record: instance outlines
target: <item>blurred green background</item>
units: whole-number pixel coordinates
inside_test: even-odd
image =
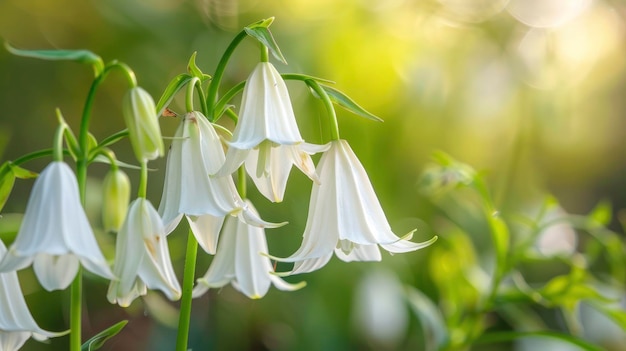
[[[444,241],[453,237],[435,203],[419,191],[418,180],[435,150],[441,150],[483,172],[498,209],[504,214],[536,208],[548,192],[558,198],[562,212],[578,214],[588,213],[600,200],[610,200],[617,215],[626,204],[626,152],[626,98],[626,4],[617,0],[464,0],[316,0],[263,1],[245,0],[136,0],[86,1],[1,0],[0,5],[0,37],[20,49],[89,49],[107,61],[117,59],[128,64],[136,73],[139,83],[157,99],[173,77],[185,71],[191,53],[198,51],[196,62],[205,73],[212,74],[220,55],[242,26],[275,15],[271,29],[289,65],[275,64],[279,71],[302,73],[333,80],[340,89],[386,122],[378,124],[338,109],[341,137],[348,140],[367,170],[394,231],[399,235],[418,227],[414,240],[422,241],[436,234]],[[288,280],[307,280],[307,288],[290,294],[272,289],[264,299],[252,302],[229,286],[195,300],[190,347],[196,350],[276,350],[421,349],[420,323],[404,308],[395,316],[397,335],[379,338],[358,320],[384,320],[383,316],[362,317],[362,281],[373,272],[394,272],[393,278],[437,298],[432,280],[441,267],[431,266],[434,248],[394,257],[384,253],[382,263],[343,263],[334,258],[323,270]],[[91,69],[72,62],[52,62],[16,57],[0,49],[0,154],[3,161],[51,146],[57,106],[76,132],[83,103],[93,76]],[[106,303],[106,283],[93,278],[86,281],[85,338],[123,318],[131,322],[104,350],[173,350],[177,303],[167,303],[157,292],[125,309]],[[291,222],[287,227],[267,231],[270,253],[283,257],[297,250],[306,218],[311,181],[294,170],[283,204],[271,204],[250,188],[250,197],[265,220]],[[67,327],[68,292],[43,292],[28,268],[19,274],[32,313],[41,326],[55,331]],[[114,73],[99,90],[94,108],[92,132],[99,140],[123,128],[120,103],[126,88],[124,78]],[[319,129],[325,110],[300,83],[288,82],[302,135],[311,143],[326,142],[327,132]],[[225,75],[225,89],[245,79],[258,59],[258,48],[248,39],[236,52]],[[17,226],[33,181],[18,181],[0,220],[0,227]],[[96,230],[99,224],[99,183],[107,169],[103,164],[90,167],[89,215]],[[165,159],[153,161],[148,196],[158,207]],[[169,236],[174,265],[182,278],[185,227]],[[66,338],[58,338],[45,345],[30,340],[23,350],[66,350]],[[114,237],[99,230],[98,238],[108,258],[113,256]],[[126,140],[114,146],[119,159],[133,163],[133,155]],[[488,255],[488,237],[472,237],[478,255]],[[163,135],[172,136],[179,121],[162,117]],[[204,274],[211,258],[201,254],[197,275]],[[38,172],[50,160],[38,160],[25,166]],[[185,108],[179,98],[169,107],[180,112]],[[621,230],[617,218],[608,224],[613,230]],[[128,171],[136,187],[138,173]]]

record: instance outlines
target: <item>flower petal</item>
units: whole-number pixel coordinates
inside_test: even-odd
[[[63,255],[57,256],[43,253],[35,256],[33,267],[36,275],[40,283],[47,291],[60,290],[66,289],[76,276],[79,266],[79,261],[77,257],[73,255]]]
[[[219,217],[208,215],[204,215],[200,216],[186,216],[191,229],[200,246],[208,253],[213,255],[216,253],[219,234],[225,219],[224,216]]]

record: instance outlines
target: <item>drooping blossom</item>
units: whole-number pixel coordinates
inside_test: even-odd
[[[204,294],[210,288],[220,288],[230,283],[238,290],[253,300],[262,298],[267,292],[272,284],[281,290],[293,291],[302,288],[306,283],[291,284],[274,274],[274,270],[268,256],[268,251],[264,229],[259,227],[250,225],[238,218],[228,216],[225,221],[220,241],[220,249],[215,256],[206,274],[197,280],[197,284],[193,291],[193,296],[198,297]],[[257,213],[251,203],[247,201],[250,211]]]
[[[117,236],[116,249],[116,257],[113,269],[119,279],[111,281],[107,295],[108,300],[112,303],[116,303],[123,307],[129,306],[134,299],[147,293],[147,289],[159,289],[171,300],[178,300],[181,296],[181,289],[173,269],[167,244],[166,236],[161,218],[148,199],[140,197],[132,202],[125,220]]]
[[[100,250],[80,201],[77,179],[69,166],[61,161],[54,161],[43,170],[34,184],[17,237],[0,262],[0,272],[7,272],[21,269],[33,264],[35,274],[43,287],[48,291],[67,288],[76,275],[80,264],[89,271],[106,279],[114,279],[106,260]]]
[[[226,160],[218,175],[232,174],[245,161],[247,172],[253,180],[262,194],[271,201],[278,202],[283,200],[287,179],[293,164],[315,182],[319,181],[310,155],[324,150],[324,147],[305,143],[299,132],[286,85],[280,74],[270,62],[259,62],[248,78],[243,93],[239,120],[236,126],[226,154]]]
[[[179,223],[183,216],[187,217],[190,226],[200,246],[208,253],[215,254],[219,231],[226,215],[242,216],[247,222],[258,226],[273,227],[277,225],[263,221],[248,210],[246,205],[239,195],[230,174],[222,176],[210,176],[218,171],[225,159],[223,148],[220,139],[211,123],[199,112],[191,112],[184,115],[172,141],[168,155],[165,180],[159,211],[163,219],[166,234],[172,232]]]
[[[39,341],[44,341],[49,338],[63,335],[64,333],[56,333],[47,331],[40,328],[32,317],[25,300],[15,271],[0,273],[0,351],[14,351],[20,349],[27,340],[31,337]],[[6,254],[7,250],[3,242],[0,241],[0,258]]]
[[[322,156],[317,167],[320,178],[320,184],[314,183],[312,190],[307,221],[303,235],[303,242],[300,248],[288,258],[276,258],[277,260],[296,263],[290,274],[309,272],[323,267],[330,259],[333,253],[343,261],[381,261],[379,246],[391,253],[400,253],[414,251],[428,246],[435,241],[436,237],[421,243],[415,243],[408,240],[412,236],[412,232],[401,238],[393,233],[380,204],[365,170],[347,142],[343,139],[330,142],[330,148]]]

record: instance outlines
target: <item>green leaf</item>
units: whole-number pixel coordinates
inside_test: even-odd
[[[603,200],[598,203],[588,216],[588,217],[592,224],[603,226],[607,226],[611,222],[612,216],[612,206],[610,202],[606,200]]]
[[[189,73],[194,77],[198,78],[202,82],[211,79],[211,76],[203,73],[196,64],[195,60],[197,53],[198,52],[194,52],[189,60],[187,68]]]
[[[11,53],[18,56],[34,58],[46,60],[53,60],[57,61],[61,60],[72,61],[89,64],[93,67],[96,78],[104,71],[104,62],[99,56],[87,50],[23,50],[12,47],[9,43],[5,43],[6,49]]]
[[[92,162],[95,162],[107,164],[111,164],[111,162],[108,157],[105,156],[101,154],[99,154],[94,157]],[[117,160],[116,165],[123,168],[140,170],[141,168],[140,166],[134,165]],[[152,171],[155,169],[148,169]]]
[[[11,171],[12,171],[16,178],[23,179],[30,179],[38,177],[38,173],[28,170],[14,164],[10,163],[9,162],[9,167]]]
[[[379,122],[383,122],[383,120],[375,115],[369,112],[359,105],[353,100],[348,96],[342,92],[336,89],[329,86],[323,84],[319,84],[322,88],[328,95],[332,102],[339,106],[359,116],[375,121]]]
[[[333,81],[317,77],[304,74],[294,73],[283,73],[281,75],[284,80],[298,80],[306,82],[307,80],[311,80],[315,81],[319,83],[334,84],[335,82]]]
[[[126,319],[102,331],[90,339],[81,346],[81,351],[94,351],[100,349],[104,344],[108,340],[120,332],[125,326],[128,322]]]
[[[626,311],[622,310],[618,303],[611,306],[607,306],[594,301],[590,301],[591,306],[592,306],[612,320],[620,326],[624,330],[626,330]]]
[[[449,337],[445,322],[440,310],[437,307],[429,298],[420,291],[412,287],[408,286],[406,292],[406,297],[413,311],[419,320],[423,331],[425,341],[427,344],[425,350],[438,350],[442,349],[444,345],[448,343]]]
[[[172,100],[177,92],[185,86],[185,85],[194,77],[186,73],[182,73],[175,77],[169,84],[160,98],[156,106],[157,116],[161,116],[162,113]]]
[[[271,18],[257,22],[248,26],[244,28],[244,31],[250,36],[254,38],[262,44],[267,47],[274,57],[285,64],[287,64],[286,60],[282,54],[275,40],[268,27],[270,26],[274,19],[272,16]]]
[[[5,162],[0,169],[0,211],[2,210],[13,188],[15,180],[15,175],[10,169],[10,162]]]
[[[591,351],[604,351],[604,349],[598,346],[591,344],[586,341],[567,334],[548,331],[518,332],[513,331],[511,332],[491,332],[483,335],[475,342],[481,344],[504,342],[511,341],[523,338],[541,338],[556,339],[572,345],[577,346],[582,350]]]

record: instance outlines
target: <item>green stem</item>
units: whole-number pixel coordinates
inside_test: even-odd
[[[200,80],[196,77],[193,77],[189,83],[188,82],[185,98],[186,108],[186,112],[194,112],[193,97],[195,86]]]
[[[225,51],[217,65],[215,73],[209,85],[209,89],[207,93],[207,97],[206,101],[207,105],[207,110],[210,116],[206,116],[212,118],[214,112],[215,104],[217,100],[218,90],[220,84],[228,62],[234,51],[239,44],[248,34],[243,29],[231,42]]]
[[[140,179],[138,191],[138,197],[145,198],[147,193],[148,172],[147,161],[148,160],[144,160],[142,161],[141,162],[141,166]]]
[[[105,67],[101,74],[96,77],[90,87],[83,109],[79,134],[78,139],[79,148],[80,152],[77,156],[76,168],[79,191],[82,205],[85,206],[86,200],[86,190],[87,168],[89,160],[89,126],[92,108],[95,97],[95,93],[98,87],[104,80],[111,69],[118,68],[123,71],[131,87],[135,87],[137,85],[135,76],[128,66],[117,61],[113,61]],[[79,267],[77,274],[71,286],[70,325],[70,351],[80,351],[82,344],[81,340],[82,304],[82,269]]]
[[[79,266],[78,272],[71,285],[71,290],[70,321],[70,351],[80,351],[82,345],[81,336],[82,324],[81,326],[82,316],[82,268]]]
[[[320,85],[314,80],[307,80],[306,82],[318,95],[322,101],[328,113],[331,124],[330,134],[331,140],[340,140],[338,122],[335,110],[333,104],[328,95]]]
[[[247,195],[247,184],[246,182],[247,178],[245,168],[243,165],[238,168],[237,189],[239,194],[242,199],[245,199]]]
[[[261,43],[258,44],[261,46],[261,52],[260,61],[263,62],[269,62],[269,48]]]
[[[184,268],[184,272],[182,292],[177,338],[176,347],[176,351],[187,351],[189,333],[191,309],[192,305],[192,293],[194,281],[196,261],[198,244],[193,232],[189,229],[187,245]]]
[[[242,90],[243,90],[247,81],[242,81],[226,92],[215,104],[213,119],[213,122],[215,122],[227,111],[226,106],[231,99]]]
[[[53,160],[56,161],[62,161],[63,159],[63,135],[66,128],[66,124],[60,124],[57,128],[54,138],[53,146]]]

